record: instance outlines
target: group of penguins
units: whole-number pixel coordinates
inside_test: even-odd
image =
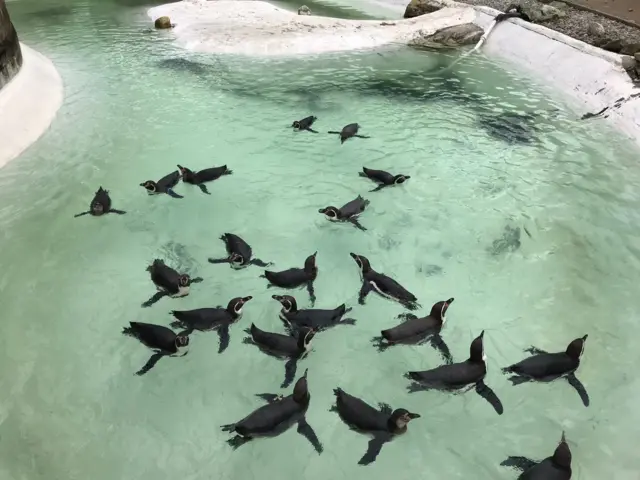
[[[487,369],[483,343],[484,329],[470,344],[469,359],[455,363],[441,334],[454,298],[436,302],[425,317],[407,313],[399,314],[400,323],[382,331],[372,342],[379,352],[398,345],[429,344],[441,354],[444,364],[430,370],[406,372],[405,377],[413,382],[407,387],[410,393],[428,390],[458,392],[473,389],[493,407],[498,414],[503,414],[503,405],[493,390],[484,383]],[[261,330],[252,323],[243,342],[253,344],[265,353],[284,360],[285,374],[281,388],[288,388],[295,379],[298,362],[310,352],[312,339],[320,332],[341,325],[354,325],[356,320],[344,316],[352,309],[343,304],[333,309],[299,309],[296,299],[290,295],[271,295],[281,306],[280,317],[286,330],[285,334]],[[137,375],[146,374],[163,356],[184,356],[189,343],[189,335],[195,331],[216,331],[219,337],[219,353],[223,353],[230,343],[230,328],[241,319],[244,307],[252,296],[232,298],[226,306],[170,312],[176,320],[170,324],[181,332],[156,324],[133,322],[122,331],[155,351]],[[236,435],[227,442],[235,449],[257,437],[277,436],[297,424],[297,432],[307,439],[320,455],[323,446],[305,417],[311,399],[305,370],[289,395],[258,394],[265,404],[235,423],[222,426],[223,430]],[[384,445],[398,435],[405,433],[411,420],[420,418],[420,414],[382,404],[376,408],[336,387],[334,410],[351,429],[371,435],[367,450],[358,462],[363,466],[373,463]],[[570,342],[564,351],[551,353],[532,346],[526,350],[531,356],[502,370],[514,385],[532,381],[547,382],[563,378],[578,392],[585,406],[589,406],[589,396],[575,373],[580,364],[587,335]],[[373,269],[368,258],[355,253],[349,253],[361,273],[362,281],[358,302],[363,306],[370,291],[398,302],[411,311],[421,308],[416,297],[393,278]],[[571,478],[571,453],[563,432],[561,441],[551,456],[538,462],[522,456],[510,457],[501,464],[521,471],[520,479],[563,480]],[[172,190],[181,181],[195,185],[208,195],[207,183],[233,173],[226,165],[197,171],[178,165],[178,170],[155,182],[150,180],[140,184],[150,194],[167,194],[176,198],[184,198]],[[188,295],[191,285],[204,281],[177,271],[156,258],[147,269],[158,292],[141,306],[149,307],[165,296],[176,298]],[[316,252],[306,258],[302,267],[277,271],[265,270],[262,276],[273,286],[288,289],[306,287],[313,308],[315,302],[314,283],[318,273]],[[251,265],[266,267],[272,265],[254,257],[251,246],[238,235],[226,233],[219,238],[225,243],[226,256],[207,260],[214,264],[226,263],[236,270]],[[330,220],[348,222],[363,230],[357,219],[369,202],[359,197],[340,208],[328,207],[318,210]],[[100,187],[91,202],[89,210],[76,215],[100,216],[110,213],[123,214],[127,212],[112,208],[108,191]],[[360,174],[379,184],[373,191],[405,183],[409,175],[393,175],[385,171],[364,168]],[[311,128],[317,117],[310,116],[292,123],[293,130],[317,132]],[[353,137],[369,138],[358,135],[359,124],[346,125],[339,133],[341,142]]]

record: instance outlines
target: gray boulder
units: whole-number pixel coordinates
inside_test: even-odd
[[[298,15],[310,15],[312,14],[310,9],[308,6],[304,5],[303,5],[297,10]]]
[[[590,22],[587,30],[589,35],[591,35],[595,37],[603,37],[605,34],[605,30],[603,25],[597,22]]]
[[[485,31],[474,23],[457,25],[441,29],[432,34],[424,35],[420,32],[416,37],[409,42],[409,45],[416,47],[439,48],[454,48],[466,45],[473,45],[477,43]]]
[[[444,6],[440,1],[436,0],[412,0],[407,6],[404,14],[404,18],[411,18],[430,13],[437,11],[444,7]]]

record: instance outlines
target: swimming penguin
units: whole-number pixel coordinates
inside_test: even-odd
[[[533,346],[524,351],[534,355],[504,369],[502,373],[513,374],[509,379],[514,386],[531,381],[549,382],[562,377],[577,391],[584,405],[589,407],[590,401],[589,396],[585,388],[575,375],[576,371],[580,364],[581,359],[588,334],[573,341],[568,346],[564,352],[548,353]]]
[[[446,313],[448,309],[453,302],[454,298],[447,299],[449,300],[436,302],[432,307],[429,315],[425,317],[417,317],[416,315],[408,313],[400,314],[397,318],[405,318],[404,322],[392,328],[381,331],[381,337],[375,337],[373,340],[377,345],[379,351],[383,351],[396,344],[421,344],[429,341],[434,348],[439,351],[447,363],[452,363],[453,361],[448,347],[440,335],[441,331],[445,324],[446,320]]]
[[[252,323],[251,327],[245,331],[251,335],[244,339],[244,343],[257,345],[260,350],[269,355],[278,358],[287,358],[285,365],[285,378],[280,388],[286,388],[293,382],[297,369],[297,362],[305,357],[311,349],[311,342],[316,332],[314,329],[306,328],[298,330],[295,336],[291,335],[284,335],[261,330]]]
[[[370,138],[369,136],[359,135],[358,133],[360,126],[356,123],[352,123],[354,124],[349,124],[342,128],[341,132],[335,131],[329,131],[328,134],[336,134],[340,136],[341,143],[343,143],[348,139],[353,137],[364,138]]]
[[[234,174],[232,170],[228,169],[226,165],[204,169],[196,172],[180,165],[177,165],[183,180],[183,182],[195,185],[197,185],[204,194],[211,194],[204,183],[216,180],[217,179],[224,175],[229,175]]]
[[[237,297],[230,300],[226,308],[219,306],[215,308],[205,308],[183,311],[172,311],[170,312],[177,320],[171,323],[172,328],[180,328],[187,329],[180,334],[190,335],[194,330],[203,331],[209,331],[216,330],[219,336],[219,348],[218,353],[223,353],[229,345],[230,338],[229,331],[229,327],[240,320],[243,314],[243,306],[252,299],[251,295],[246,297]]]
[[[153,368],[158,361],[164,356],[184,356],[189,352],[185,350],[189,344],[189,336],[182,334],[177,335],[169,328],[159,325],[137,322],[130,322],[130,326],[123,328],[123,334],[137,339],[146,346],[156,351],[141,369],[135,375],[143,375]]]
[[[373,435],[373,438],[369,441],[367,451],[359,461],[359,465],[369,465],[375,461],[384,444],[392,440],[395,436],[403,434],[407,431],[407,425],[411,420],[422,417],[418,414],[410,412],[403,408],[394,410],[387,404],[379,403],[380,410],[376,409],[358,398],[348,394],[337,387],[334,391],[336,398],[336,404],[331,410],[337,412],[342,420],[352,429],[359,432]]]
[[[333,206],[329,206],[321,209],[319,209],[319,213],[326,215],[329,220],[334,221],[350,222],[360,230],[368,230],[360,224],[358,220],[359,215],[363,212],[370,202],[359,195],[358,197],[339,208]]]
[[[360,269],[363,282],[359,295],[359,303],[364,305],[365,299],[369,292],[373,290],[384,297],[393,299],[404,305],[407,309],[415,310],[419,307],[416,297],[397,282],[391,278],[372,269],[369,260],[365,257],[351,252],[350,255],[356,262]]]
[[[74,215],[75,218],[89,214],[93,216],[99,216],[110,213],[123,214],[127,212],[111,208],[111,200],[108,191],[103,189],[100,185],[98,192],[97,190],[91,202],[89,210],[78,214]]]
[[[149,195],[152,195],[165,193],[174,198],[185,198],[172,190],[180,182],[181,175],[178,170],[167,175],[156,182],[148,180],[140,184],[140,186],[144,187]]]
[[[326,329],[336,325],[354,325],[357,320],[350,318],[341,318],[352,309],[343,304],[332,310],[324,309],[308,309],[298,310],[296,299],[292,296],[286,295],[282,296],[278,295],[272,295],[272,298],[280,302],[282,307],[279,317],[284,323],[288,330],[292,332],[300,328],[312,328],[318,331]]]
[[[252,259],[252,248],[243,239],[236,235],[229,233],[225,233],[219,238],[224,242],[228,256],[224,258],[215,259],[211,258],[208,259],[209,263],[217,264],[222,263],[228,263],[232,268],[237,269],[243,268],[249,265],[255,265],[261,267],[266,267],[271,265],[271,263],[266,263],[259,259]]]
[[[501,402],[494,392],[483,382],[487,371],[483,343],[484,329],[481,334],[472,341],[470,349],[470,358],[463,362],[443,365],[430,370],[407,372],[404,377],[416,381],[407,389],[412,393],[418,391],[436,389],[436,390],[451,391],[459,390],[468,386],[475,386],[476,392],[493,406],[497,413],[501,415],[504,410]]]
[[[191,284],[203,282],[203,279],[199,277],[191,279],[188,274],[180,274],[172,268],[167,266],[162,259],[155,259],[151,265],[145,269],[151,274],[151,279],[158,289],[157,293],[142,305],[144,307],[149,307],[158,301],[163,297],[168,295],[173,298],[177,298],[189,295],[189,288]]]
[[[316,299],[313,284],[317,276],[318,270],[316,263],[316,259],[317,251],[313,254],[305,259],[304,268],[291,268],[283,271],[277,272],[266,270],[262,277],[267,279],[270,283],[268,288],[274,286],[291,289],[300,287],[306,284],[312,306]]]
[[[569,447],[566,441],[564,432],[562,432],[562,437],[552,456],[538,462],[525,457],[517,456],[511,456],[501,463],[501,466],[511,467],[523,472],[518,478],[518,480],[570,480],[572,475],[571,463],[572,461],[572,455]]]
[[[318,132],[310,128],[317,119],[317,117],[313,116],[309,116],[299,120],[292,122],[292,127],[297,131],[301,131],[305,130],[314,133],[318,133]]]
[[[368,178],[378,183],[378,186],[369,192],[378,191],[389,186],[402,184],[412,177],[408,175],[398,174],[394,175],[382,170],[376,170],[363,167],[362,172],[359,172],[359,176]]]
[[[226,432],[235,432],[237,436],[227,441],[235,450],[256,437],[272,437],[277,436],[289,429],[292,425],[297,423],[297,432],[306,438],[313,446],[319,455],[323,452],[323,448],[313,429],[307,422],[305,416],[311,398],[308,388],[307,379],[308,369],[294,386],[292,394],[285,397],[275,394],[257,394],[258,397],[268,402],[268,404],[257,409],[239,422],[222,426],[222,430]]]

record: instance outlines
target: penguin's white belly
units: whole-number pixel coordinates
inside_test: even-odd
[[[169,295],[173,298],[178,298],[183,297],[189,295],[189,288],[188,286],[186,287],[179,287],[179,289],[178,293]]]

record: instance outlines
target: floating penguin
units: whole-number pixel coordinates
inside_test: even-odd
[[[285,397],[275,394],[257,394],[258,397],[268,402],[268,404],[259,408],[238,422],[222,426],[222,430],[226,432],[234,432],[238,435],[227,441],[235,450],[247,442],[258,437],[272,437],[277,436],[289,429],[292,425],[297,423],[297,432],[306,438],[320,455],[324,450],[313,429],[307,422],[305,416],[311,397],[308,389],[307,380],[308,369],[294,386],[293,393]]]
[[[180,182],[181,175],[178,170],[167,175],[156,182],[151,180],[147,180],[139,185],[144,187],[149,195],[161,194],[165,193],[174,198],[185,198],[172,190]]]
[[[121,215],[127,213],[124,211],[111,208],[111,200],[108,191],[104,189],[100,186],[98,191],[96,191],[94,197],[91,201],[89,210],[75,215],[74,218],[80,217],[89,214],[93,216],[99,216],[110,213],[115,213]]]
[[[151,279],[158,289],[157,293],[142,305],[144,307],[149,307],[167,295],[173,298],[177,298],[189,295],[189,288],[192,283],[199,283],[204,280],[199,277],[191,279],[188,274],[180,274],[172,268],[165,265],[164,261],[160,259],[155,259],[151,265],[146,269],[151,274]]]
[[[232,170],[228,169],[226,165],[204,169],[196,172],[180,165],[177,165],[183,180],[183,182],[198,186],[203,193],[210,194],[205,184],[207,182],[213,181],[224,175],[229,175],[234,174]]]
[[[532,346],[525,351],[534,355],[504,369],[502,373],[513,374],[509,379],[514,386],[531,381],[549,382],[562,377],[577,391],[584,405],[589,407],[590,401],[589,396],[585,388],[575,375],[576,371],[580,364],[581,359],[588,334],[573,341],[568,346],[564,352],[549,353]]]
[[[153,368],[158,361],[164,356],[184,356],[189,352],[185,350],[189,344],[189,336],[182,334],[178,335],[169,328],[159,325],[137,322],[130,322],[130,327],[123,328],[123,334],[137,339],[146,346],[156,351],[141,369],[135,375],[143,375]]]
[[[405,409],[398,409],[394,410],[387,404],[379,403],[379,411],[358,398],[348,394],[337,387],[334,391],[336,398],[336,404],[331,410],[337,412],[342,420],[352,429],[361,433],[366,433],[373,436],[368,445],[367,451],[359,461],[359,465],[369,465],[375,461],[384,444],[392,440],[395,436],[403,434],[407,431],[407,426],[410,421],[421,417],[419,414],[410,412]]]
[[[316,299],[314,291],[313,283],[317,277],[318,269],[316,265],[316,259],[317,251],[306,259],[303,268],[291,268],[283,271],[277,272],[266,270],[262,278],[266,278],[270,283],[268,288],[274,286],[290,289],[298,288],[306,284],[312,306]]]
[[[368,230],[360,224],[358,220],[359,215],[363,212],[370,202],[359,195],[358,197],[339,208],[333,206],[329,206],[321,209],[319,209],[319,213],[325,214],[330,221],[339,221],[352,223],[356,227],[361,230]]]
[[[286,388],[293,382],[297,369],[297,362],[305,357],[311,349],[311,342],[316,332],[314,329],[306,328],[298,330],[295,336],[291,335],[284,335],[261,330],[252,323],[251,327],[245,331],[251,335],[244,339],[244,343],[257,345],[260,350],[269,355],[278,358],[287,358],[285,365],[285,378],[280,388]]]
[[[360,269],[363,282],[359,295],[359,303],[364,305],[366,296],[372,290],[384,297],[396,300],[410,310],[416,310],[419,306],[416,297],[397,282],[391,278],[372,269],[369,261],[366,257],[352,253],[349,254],[356,262]]]
[[[382,170],[376,170],[363,167],[362,172],[359,172],[359,176],[368,178],[378,183],[378,186],[369,192],[375,192],[389,186],[402,184],[412,177],[408,175],[398,174],[394,175]]]
[[[318,132],[310,128],[317,119],[317,117],[313,116],[309,116],[299,120],[292,122],[292,127],[297,131],[303,131],[305,130],[314,133],[318,133]]]
[[[353,137],[364,138],[370,138],[369,136],[359,135],[358,133],[360,126],[356,123],[352,123],[354,124],[349,124],[342,128],[341,132],[335,131],[329,131],[328,134],[336,134],[340,136],[341,144],[345,142],[348,139]]]
[[[553,455],[538,462],[525,457],[517,456],[511,456],[501,463],[501,466],[511,467],[524,472],[517,478],[520,480],[570,480],[572,475],[571,463],[572,461],[572,455],[565,438],[565,434],[563,431],[560,443],[556,448]]]
[[[447,299],[449,300],[436,302],[432,307],[429,315],[425,317],[417,317],[415,314],[405,313],[398,315],[398,318],[405,318],[404,322],[392,328],[381,331],[381,337],[375,337],[373,340],[377,345],[379,351],[383,351],[396,344],[421,344],[429,341],[434,348],[439,351],[447,363],[452,363],[453,360],[448,347],[440,335],[442,329],[446,321],[446,313],[448,309],[453,302],[454,298]]]
[[[208,259],[209,263],[217,264],[224,263],[228,263],[232,268],[237,269],[243,268],[249,265],[253,265],[261,267],[266,267],[271,265],[271,263],[266,263],[259,259],[252,259],[252,250],[249,244],[238,236],[230,233],[225,233],[219,238],[224,242],[228,256],[224,258],[215,259],[211,258]]]
[[[324,309],[308,309],[298,310],[296,299],[292,296],[286,295],[282,296],[278,295],[272,295],[273,299],[278,301],[282,304],[282,309],[279,316],[290,332],[294,332],[300,328],[312,328],[318,331],[326,329],[336,325],[355,325],[356,319],[342,317],[352,309],[343,304],[332,310]]]
[[[472,341],[470,349],[470,358],[463,362],[440,366],[430,370],[409,372],[404,377],[418,382],[413,384],[407,389],[412,393],[417,391],[433,389],[447,391],[456,391],[468,386],[475,386],[476,392],[493,406],[497,413],[501,415],[504,410],[501,402],[492,389],[485,384],[484,380],[487,371],[483,343],[484,329],[481,334]]]
[[[171,313],[177,320],[171,323],[171,327],[187,329],[182,334],[190,335],[194,330],[205,331],[209,331],[216,330],[219,336],[219,349],[218,354],[224,352],[228,346],[230,340],[229,327],[240,320],[243,314],[243,306],[252,299],[251,295],[246,297],[237,297],[230,300],[226,308],[219,306],[215,308],[204,308],[185,311],[171,311]]]

